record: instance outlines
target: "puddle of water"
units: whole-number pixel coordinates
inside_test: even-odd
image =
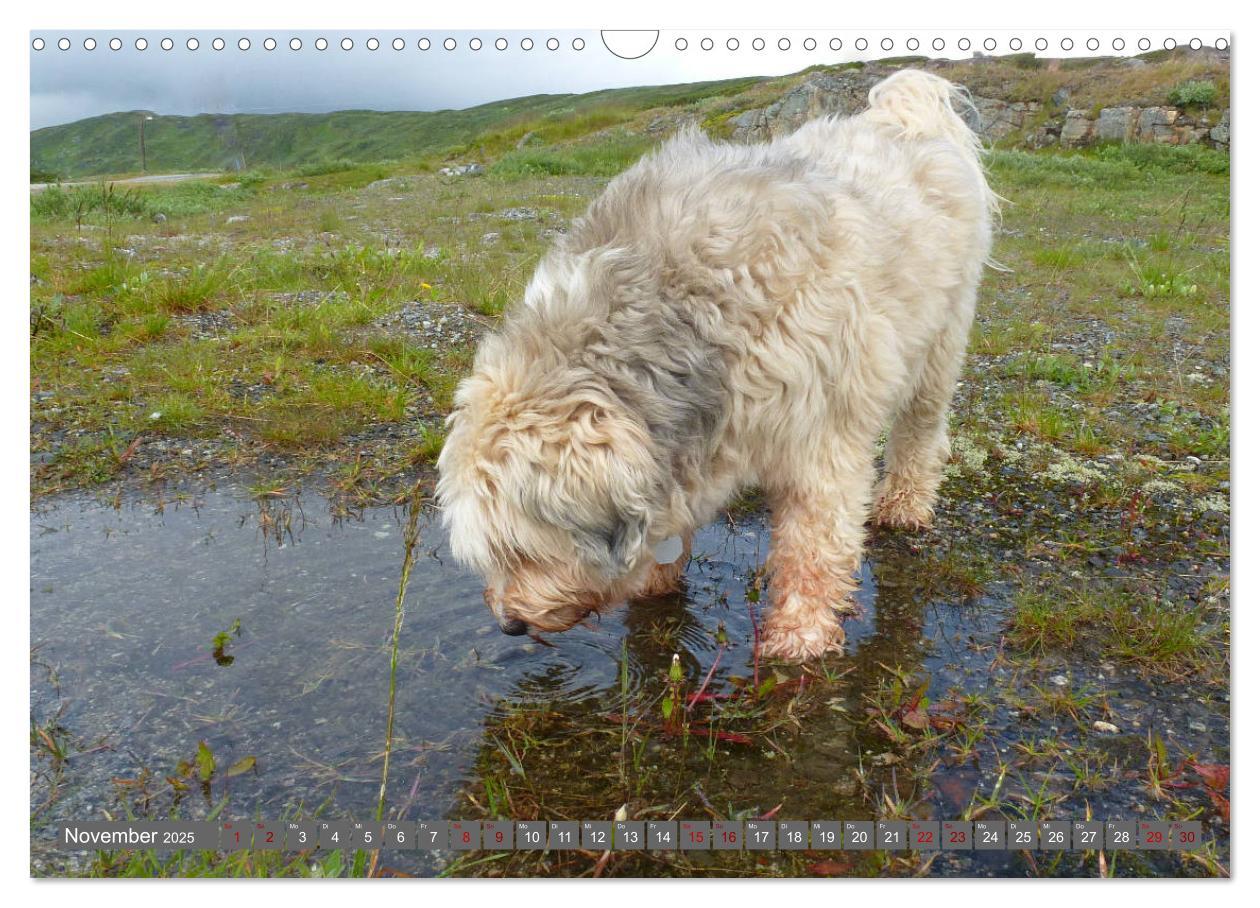
[[[32,824],[34,842],[51,839],[58,821],[94,817],[117,804],[119,780],[151,769],[154,804],[170,801],[166,777],[205,740],[221,769],[252,756],[255,769],[214,783],[212,803],[229,794],[228,815],[282,818],[297,810],[366,819],[375,811],[384,731],[389,645],[406,513],[396,508],[368,509],[352,519],[333,520],[327,502],[314,495],[259,505],[240,489],[223,488],[160,509],[141,501],[117,509],[76,498],[43,502],[31,517],[32,722],[62,727],[73,745],[54,783],[47,760],[32,758],[32,804],[47,805]],[[867,721],[866,708],[885,693],[894,668],[913,681],[930,678],[927,696],[935,702],[986,690],[1005,612],[1002,602],[981,596],[963,605],[926,601],[915,592],[916,556],[885,546],[862,569],[859,616],[847,623],[846,656],[835,661],[836,678],[817,680],[793,710],[741,723],[735,698],[710,710],[717,728],[758,730],[745,741],[689,738],[684,749],[656,739],[631,758],[615,723],[623,688],[645,722],[653,723],[672,657],[679,653],[687,691],[697,691],[719,651],[719,626],[729,641],[707,692],[729,697],[753,675],[754,626],[748,591],[769,539],[764,514],[716,524],[698,534],[682,594],[615,610],[598,621],[552,638],[553,648],[500,635],[482,601],[480,584],[450,561],[439,522],[427,515],[410,588],[399,663],[395,749],[387,801],[393,815],[409,819],[474,816],[488,768],[507,749],[528,743],[523,774],[548,811],[596,805],[607,818],[622,796],[599,787],[614,762],[631,800],[658,805],[681,791],[721,813],[756,815],[779,806],[778,816],[794,819],[861,819],[882,815],[881,795],[897,800],[913,788],[917,816],[959,817],[977,790],[993,786],[994,770],[977,760],[943,766],[927,751],[881,763],[891,749]],[[1015,854],[942,855],[932,873],[1021,874]],[[419,874],[439,870],[430,854],[395,853],[390,865]],[[672,791],[659,790],[659,772],[643,770],[643,763],[677,765]],[[219,665],[211,653],[215,635],[228,631],[230,664]],[[203,816],[209,806],[195,791],[184,799],[183,813]],[[519,819],[532,816],[527,803],[510,804]]]

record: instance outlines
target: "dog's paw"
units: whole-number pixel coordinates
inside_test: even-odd
[[[673,563],[653,565],[648,574],[641,588],[636,592],[636,597],[653,597],[662,596],[678,591],[683,571],[680,565]]]
[[[879,526],[916,531],[930,528],[933,521],[933,498],[908,489],[885,489],[878,495],[872,513],[875,524]]]
[[[761,631],[760,651],[768,658],[794,662],[804,662],[831,652],[843,652],[845,634],[838,610],[830,606],[804,606],[798,602],[790,601],[772,611]]]

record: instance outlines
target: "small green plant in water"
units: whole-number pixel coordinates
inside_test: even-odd
[[[229,628],[216,634],[212,641],[212,654],[215,661],[219,666],[228,666],[233,664],[235,657],[227,654],[226,650],[231,644],[234,637],[239,637],[241,632],[241,623],[239,617],[233,621]]]

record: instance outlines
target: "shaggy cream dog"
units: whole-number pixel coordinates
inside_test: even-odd
[[[958,89],[930,74],[903,70],[872,88],[869,109],[854,118],[820,118],[766,145],[746,147],[712,142],[697,131],[686,131],[618,177],[542,261],[519,304],[480,348],[472,374],[460,384],[439,466],[438,494],[457,559],[483,573],[486,601],[507,634],[564,630],[611,603],[675,585],[690,553],[685,540],[743,486],[758,484],[773,507],[769,610],[763,624],[765,654],[800,661],[841,647],[872,500],[877,523],[912,528],[929,524],[948,448],[947,415],[972,321],[977,286],[989,251],[994,198],[982,173],[978,141],[950,104],[964,101]],[[889,426],[885,474],[877,489],[875,462],[878,437]]]

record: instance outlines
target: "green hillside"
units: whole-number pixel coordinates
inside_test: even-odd
[[[554,139],[627,121],[646,110],[680,106],[704,99],[742,92],[764,80],[748,78],[715,82],[605,90],[586,94],[542,95],[496,102],[466,109],[429,112],[357,110],[315,114],[156,116],[144,126],[149,173],[213,170],[243,170],[264,167],[287,168],[327,161],[371,162],[410,159],[465,147],[477,137],[514,141],[534,130],[543,139]],[[114,113],[31,132],[31,168],[66,178],[140,171],[139,124],[146,111]]]

